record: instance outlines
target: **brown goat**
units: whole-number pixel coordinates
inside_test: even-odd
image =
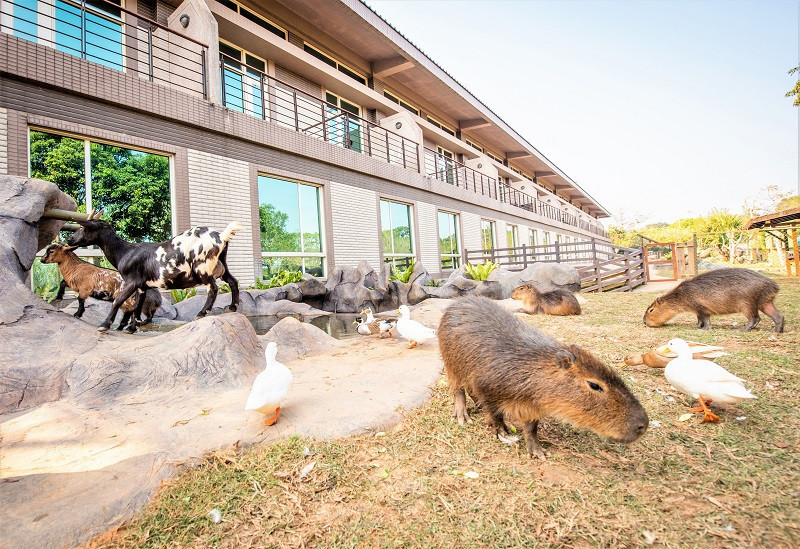
[[[78,300],[78,309],[73,315],[79,319],[85,311],[85,300],[89,297],[106,301],[113,301],[122,286],[123,278],[117,271],[96,266],[77,257],[74,251],[77,247],[72,247],[59,243],[52,243],[45,251],[44,255],[41,259],[42,263],[56,263],[63,279],[57,298],[62,298],[66,285],[76,293]],[[161,302],[161,297],[157,289],[147,290],[143,312],[146,320],[141,324],[150,323]],[[120,307],[125,313],[117,330],[123,329],[128,322],[134,323],[139,319],[131,319],[134,311],[138,294],[134,294]]]

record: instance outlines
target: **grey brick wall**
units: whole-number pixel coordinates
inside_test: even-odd
[[[480,250],[482,245],[481,234],[480,216],[469,212],[465,212],[461,211],[461,221],[463,232],[461,236],[462,242],[462,254],[464,249],[469,250]]]
[[[247,229],[236,234],[231,241],[228,257],[228,265],[233,275],[245,286],[250,284],[255,277],[253,260],[254,252],[252,233],[252,219],[250,189],[250,168],[248,163],[190,149],[188,153],[188,170],[190,210],[191,225],[207,225],[219,230],[223,229],[232,221],[236,220]]]
[[[8,174],[8,118],[7,109],[3,108],[0,108],[0,175]]]
[[[331,210],[336,214],[328,225],[332,227],[334,247],[334,259],[336,264],[340,266],[353,266],[363,259],[369,262],[375,269],[379,269],[381,265],[380,242],[380,231],[378,223],[378,198],[375,192],[331,181],[330,187]]]
[[[420,202],[416,204],[417,210],[417,217],[419,225],[417,229],[419,236],[420,248],[417,256],[429,273],[437,273],[441,271],[440,264],[438,233],[437,210],[436,206],[428,203]]]

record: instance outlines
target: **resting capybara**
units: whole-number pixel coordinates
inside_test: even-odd
[[[454,416],[460,424],[470,421],[466,406],[466,391],[489,412],[497,437],[505,428],[504,417],[522,422],[529,455],[545,459],[537,437],[539,419],[549,416],[566,421],[617,441],[631,443],[640,437],[648,428],[648,417],[644,409],[615,372],[592,355],[575,345],[565,345],[519,320],[492,301],[481,297],[464,297],[456,300],[444,313],[439,326],[439,345],[455,406]]]
[[[778,311],[773,302],[779,290],[778,285],[772,280],[756,272],[742,268],[720,268],[699,275],[692,279],[684,281],[665,295],[656,299],[647,309],[643,319],[646,326],[659,327],[681,312],[691,312],[697,315],[698,322],[697,327],[706,330],[710,329],[710,316],[740,312],[746,316],[748,321],[740,331],[748,331],[757,325],[760,321],[759,311],[762,311],[773,320],[776,332],[783,332],[785,318]]]
[[[570,292],[565,290],[559,289],[547,292],[540,292],[531,284],[525,284],[514,289],[510,296],[514,299],[523,301],[523,310],[529,314],[538,314],[540,313],[552,315],[581,315],[581,310],[580,305],[574,295]]]

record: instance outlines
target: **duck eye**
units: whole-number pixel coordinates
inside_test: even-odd
[[[603,392],[603,388],[598,384],[594,382],[590,381],[587,381],[587,383],[592,390],[599,392]]]

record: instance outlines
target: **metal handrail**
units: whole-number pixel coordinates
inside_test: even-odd
[[[297,131],[372,157],[420,171],[420,160],[417,142],[406,139],[401,135],[323,100],[224,53],[220,53],[222,102],[224,106],[258,118],[290,127]],[[228,81],[227,71],[234,73],[242,80],[232,83]]]

